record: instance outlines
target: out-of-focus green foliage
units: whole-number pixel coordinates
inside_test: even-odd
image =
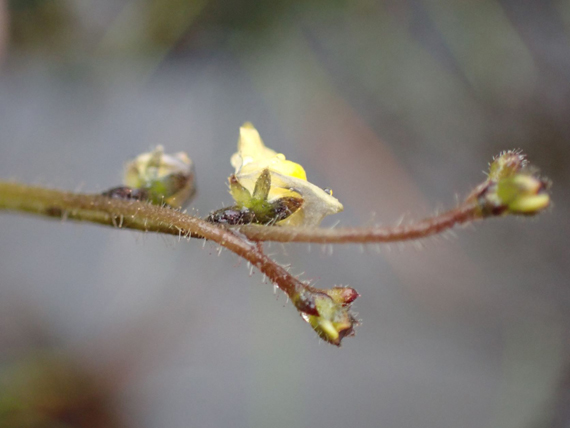
[[[61,353],[35,350],[24,356],[16,362],[3,365],[0,375],[0,426],[8,428],[115,428],[121,426],[115,418],[107,393],[83,368],[77,366]]]
[[[307,9],[323,10],[345,6],[349,3],[345,0],[278,0],[270,2],[255,0],[243,0],[228,2],[220,0],[142,0],[117,2],[115,9],[118,13],[111,17],[101,34],[86,34],[89,30],[83,27],[77,12],[77,6],[72,0],[10,0],[8,4],[11,17],[12,44],[15,48],[27,51],[61,52],[76,47],[79,37],[87,40],[100,39],[103,51],[117,51],[125,53],[125,49],[135,53],[146,55],[194,43],[195,36],[208,46],[210,37],[199,36],[203,31],[223,33],[222,41],[232,32],[245,32],[259,35],[265,31],[270,31],[277,22],[285,17],[295,17],[299,11]]]
[[[12,47],[23,51],[42,51],[47,54],[54,55],[64,54],[74,46],[77,40],[78,23],[67,0],[13,0],[9,2],[10,22],[9,28]]]

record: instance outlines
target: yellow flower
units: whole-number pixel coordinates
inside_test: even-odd
[[[278,225],[301,226],[318,226],[325,216],[343,211],[343,205],[329,193],[307,181],[306,174],[302,166],[286,159],[284,155],[266,147],[260,137],[258,132],[251,123],[247,122],[240,129],[240,137],[238,143],[238,152],[232,156],[231,163],[235,170],[235,175],[240,185],[253,194],[257,180],[266,168],[271,173],[271,186],[267,199],[270,202],[283,197],[301,197],[304,201],[302,207],[287,218],[276,223]],[[242,196],[231,186],[230,191],[235,200],[239,202]]]

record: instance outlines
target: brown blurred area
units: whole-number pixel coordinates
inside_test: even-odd
[[[369,247],[270,246],[267,251],[322,287],[348,283],[363,295],[355,304],[364,323],[340,350],[321,344],[286,301],[231,254],[201,243],[7,214],[0,215],[0,427],[18,427],[292,427],[564,427],[569,425],[570,320],[568,195],[570,140],[570,0],[235,0],[0,0],[0,178],[94,193],[120,184],[121,168],[128,159],[161,143],[168,152],[186,151],[195,162],[200,192],[192,207],[201,215],[231,203],[225,184],[241,123],[252,120],[268,146],[303,164],[312,183],[331,188],[346,209],[325,225],[389,224],[412,221],[455,203],[482,179],[487,162],[502,149],[521,148],[553,182],[553,209],[535,219],[500,218],[416,245]]]

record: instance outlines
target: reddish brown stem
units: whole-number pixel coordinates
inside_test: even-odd
[[[139,201],[115,199],[98,195],[77,194],[28,186],[15,183],[0,182],[0,209],[22,211],[57,218],[85,221],[121,228],[168,234],[183,237],[204,238],[217,243],[249,261],[292,298],[303,290],[315,290],[298,280],[264,254],[260,246],[246,240],[235,232],[170,208],[156,206]]]
[[[419,239],[440,233],[457,225],[464,224],[480,218],[477,202],[470,202],[461,205],[444,213],[425,219],[413,224],[398,226],[361,228],[336,228],[332,229],[320,228],[278,227],[266,227],[254,225],[241,226],[239,230],[249,239],[255,241],[300,242],[330,244],[355,243],[387,243]]]
[[[252,241],[262,241],[266,240],[286,242],[347,243],[391,242],[423,238],[478,218],[476,203],[466,203],[454,209],[411,225],[391,227],[321,229],[257,226],[242,226],[238,232],[230,230],[169,208],[155,206],[144,202],[115,199],[98,195],[77,194],[28,186],[15,183],[0,183],[0,208],[34,213],[51,217],[93,222],[110,226],[181,236],[207,239],[217,243],[249,261],[292,298],[300,294],[302,290],[317,291],[301,282],[265,255],[260,246],[247,241],[244,237]]]

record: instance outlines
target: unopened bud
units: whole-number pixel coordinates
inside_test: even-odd
[[[480,215],[484,217],[510,214],[519,215],[535,215],[550,205],[550,197],[547,191],[549,187],[549,181],[538,176],[536,170],[529,166],[523,154],[515,151],[506,151],[496,157],[490,165],[488,179],[474,190],[467,200],[477,201],[480,211]]]
[[[496,194],[500,204],[506,206],[508,213],[515,214],[531,215],[535,214],[549,206],[550,202],[550,197],[546,191],[548,185],[545,181],[531,175],[519,174],[506,178],[499,180],[497,185]]]
[[[322,292],[311,292],[306,290],[292,300],[299,311],[303,319],[308,323],[322,339],[329,343],[340,346],[342,339],[345,337],[354,335],[354,329],[358,322],[350,310],[350,304],[355,298],[352,292],[348,293],[337,292],[340,287],[334,287],[338,290],[332,292],[334,298],[329,295],[330,290],[322,290]],[[346,298],[350,302],[343,300]]]
[[[176,208],[180,208],[186,205],[195,193],[195,184],[193,164],[191,160],[185,153],[181,152],[171,155],[165,154],[162,146],[158,146],[154,151],[142,154],[127,164],[125,169],[124,184],[129,187],[136,189],[145,189],[151,202],[158,204],[164,203]]]

